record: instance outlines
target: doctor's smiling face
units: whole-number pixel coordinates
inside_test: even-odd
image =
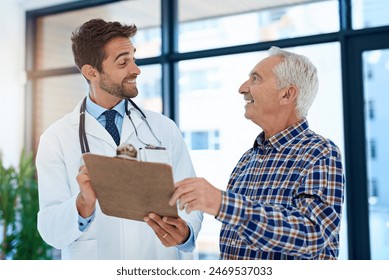
[[[129,39],[122,37],[117,37],[109,41],[104,47],[105,57],[102,63],[102,70],[99,74],[99,78],[98,87],[103,91],[111,95],[121,99],[126,98],[132,98],[138,96],[138,90],[136,84],[136,78],[141,72],[139,68],[136,64],[134,55],[136,50]]]
[[[136,78],[140,74],[140,70],[136,64],[134,59],[135,49],[130,39],[137,33],[137,28],[134,24],[130,25],[125,25],[118,22],[107,22],[101,19],[92,19],[83,24],[72,33],[72,49],[76,65],[88,82],[90,89],[89,96],[93,102],[103,107],[108,109],[112,108],[124,98],[132,98],[138,95],[138,91],[136,85]]]

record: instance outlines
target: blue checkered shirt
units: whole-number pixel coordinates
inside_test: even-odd
[[[277,134],[265,141],[263,132],[258,136],[253,147],[244,154],[232,172],[226,191],[223,192],[221,210],[215,218],[223,223],[220,235],[220,259],[336,259],[339,251],[339,233],[341,217],[341,210],[344,198],[344,179],[340,151],[334,143],[310,130],[306,119]]]

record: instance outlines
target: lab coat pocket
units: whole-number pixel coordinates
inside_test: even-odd
[[[159,163],[165,163],[171,165],[172,165],[172,162],[171,157],[165,147],[151,147],[145,146],[147,147],[141,148],[139,150],[139,157],[141,161]]]
[[[64,260],[93,260],[97,259],[97,240],[83,240],[81,241],[77,241],[73,243],[66,249],[62,250],[62,254],[61,258]]]

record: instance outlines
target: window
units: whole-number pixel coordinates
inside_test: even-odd
[[[35,113],[35,150],[38,144],[40,135],[55,121],[61,118],[66,114],[72,111],[74,108],[88,92],[88,87],[84,77],[80,74],[73,75],[69,75],[53,77],[48,77],[43,79],[39,79],[36,84]]]
[[[74,109],[75,105],[87,94],[89,89],[85,80],[75,67],[71,46],[71,34],[79,25],[92,18],[102,18],[107,21],[117,21],[129,24],[136,23],[138,30],[133,42],[137,49],[136,58],[145,58],[160,55],[161,49],[160,4],[160,0],[136,0],[132,1],[123,1],[106,5],[40,17],[37,18],[36,46],[36,61],[33,72],[40,74],[40,70],[47,76],[36,80],[34,100],[35,106],[33,113],[34,126],[33,136],[34,140],[33,147],[37,147],[40,136],[49,125]],[[139,95],[134,101],[144,108],[156,111],[162,112],[161,81],[161,64],[149,65],[141,67],[141,74],[137,80]],[[130,12],[131,18],[127,17]]]
[[[368,193],[369,221],[370,229],[371,259],[389,259],[389,244],[386,239],[389,233],[389,187],[389,182],[387,178],[389,151],[388,145],[384,144],[389,142],[389,134],[386,129],[389,118],[387,107],[389,100],[386,88],[389,71],[389,49],[381,49],[377,50],[367,51],[362,53],[364,73],[364,96],[365,100],[369,100],[368,104],[374,104],[374,121],[371,121],[371,114],[365,113],[366,125],[367,172],[369,185]],[[366,69],[373,73],[374,79],[370,79]]]
[[[71,47],[71,34],[78,26],[92,18],[101,18],[107,21],[117,21],[129,24],[136,23],[138,30],[137,34],[134,38],[134,44],[137,48],[136,58],[141,58],[155,56],[161,54],[160,0],[136,0],[134,1],[122,1],[117,3],[62,13],[38,18],[37,21],[36,63],[35,68],[39,70],[60,68],[67,67],[74,67],[74,62]],[[131,13],[131,17],[127,16]]]
[[[351,4],[353,13],[352,15],[353,23],[353,28],[356,29],[368,28],[373,27],[387,25],[389,24],[389,19],[387,15],[389,8],[389,2],[386,0],[352,0]]]
[[[180,91],[185,94],[186,93],[190,94],[196,91],[207,90],[218,88],[220,79],[222,78],[218,72],[216,68],[206,68],[199,65],[199,69],[189,69],[191,70],[183,69],[182,70],[184,73],[179,80]]]
[[[185,141],[188,148],[192,150],[219,150],[220,148],[219,141],[219,133],[218,129],[213,131],[190,131],[184,132],[182,133]]]
[[[139,93],[137,97],[133,99],[136,103],[144,108],[158,112],[162,113],[163,104],[162,106],[161,72],[161,67],[158,63],[158,65],[149,65],[140,67],[141,69],[141,73],[137,79],[137,85]]]
[[[212,0],[212,9],[201,1],[185,0],[179,0],[179,51],[183,52],[253,43],[324,33],[339,31],[338,1],[316,1],[302,0],[282,1],[278,0],[272,1],[255,0],[240,2],[233,0]]]

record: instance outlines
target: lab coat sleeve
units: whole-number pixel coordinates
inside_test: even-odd
[[[171,120],[172,124],[172,136],[173,171],[173,176],[175,182],[191,177],[195,177],[196,176],[192,162],[186,145],[180,131],[176,125]],[[202,211],[192,211],[189,215],[184,211],[179,211],[179,216],[187,222],[193,230],[194,240],[196,239],[200,231],[203,218],[203,214]],[[195,242],[190,246],[185,246],[185,252],[192,251],[195,247]]]
[[[67,171],[67,167],[64,160],[64,156],[61,147],[61,143],[56,135],[49,132],[44,133],[41,137],[36,159],[36,164],[38,176],[39,202],[40,209],[38,215],[38,230],[43,240],[50,245],[58,249],[64,249],[83,234],[79,229],[78,222],[78,214],[76,206],[76,201],[77,193],[72,193]]]

